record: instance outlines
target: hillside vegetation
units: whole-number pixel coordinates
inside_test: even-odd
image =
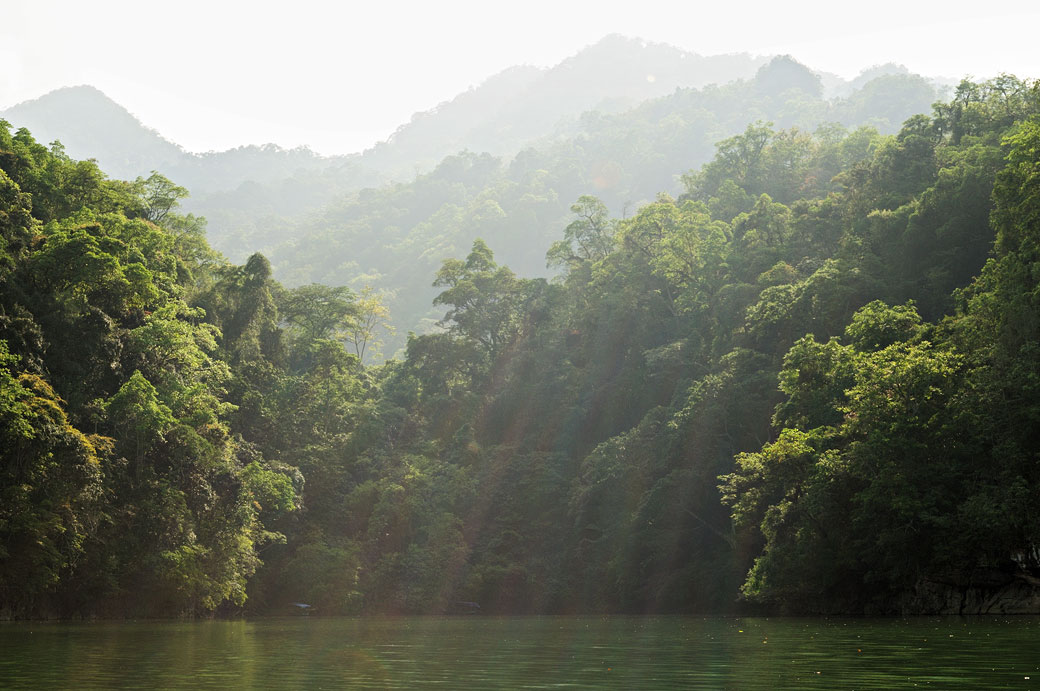
[[[824,123],[852,101],[821,102],[801,88],[770,95],[772,80],[677,94],[643,108],[759,94],[762,103],[803,103],[807,108],[719,139],[704,166],[676,163],[682,186],[622,215],[612,211],[609,189],[568,188],[569,201],[531,202],[547,169],[518,156],[507,170],[491,156],[459,155],[413,183],[360,194],[332,213],[358,214],[398,194],[417,201],[456,190],[458,217],[437,203],[394,242],[449,248],[470,233],[466,249],[418,278],[433,283],[441,330],[408,337],[402,357],[378,366],[361,364],[385,312],[373,294],[301,280],[295,289],[277,283],[263,254],[232,265],[208,248],[200,219],[179,212],[184,190],[159,174],[125,183],[5,125],[0,128],[0,611],[5,616],[123,616],[284,611],[290,602],[307,602],[321,612],[445,612],[471,601],[492,612],[712,612],[756,605],[773,611],[883,612],[944,610],[943,593],[1036,582],[1040,539],[1040,383],[1040,84],[1006,76],[984,83],[962,82],[950,101],[906,120],[893,135],[868,127],[795,127],[795,113],[817,112]],[[524,278],[492,254],[507,237],[526,247],[537,243],[498,231],[511,199],[517,206],[566,203],[571,212],[548,238],[555,212],[526,216],[558,278]],[[361,257],[367,246],[360,235],[324,254]],[[649,113],[639,109],[600,121],[605,129]],[[465,201],[490,178],[497,193]],[[869,102],[883,110],[883,89]]]
[[[382,355],[401,353],[408,332],[428,333],[441,315],[429,307],[434,296],[428,280],[445,258],[464,254],[475,236],[484,237],[502,261],[523,275],[550,277],[543,255],[569,221],[570,205],[581,195],[596,194],[615,215],[627,215],[662,192],[681,193],[680,174],[712,159],[717,141],[736,135],[756,120],[775,128],[872,127],[884,134],[894,133],[908,116],[927,110],[945,94],[935,83],[893,65],[879,66],[848,82],[827,74],[817,74],[787,57],[701,56],[671,47],[612,35],[551,68],[515,67],[411,119],[384,141],[357,155],[322,157],[305,148],[287,150],[273,145],[240,147],[225,152],[189,153],[143,126],[124,109],[90,86],[63,89],[0,113],[15,126],[26,126],[42,143],[60,139],[72,158],[94,158],[110,176],[132,180],[158,171],[192,193],[181,202],[183,210],[208,219],[207,236],[213,247],[237,263],[259,250],[271,259],[277,278],[291,286],[315,282],[374,290],[388,305],[396,334],[386,336]]]
[[[881,75],[843,99],[825,100],[820,78],[789,58],[777,58],[761,68],[752,79],[698,89],[683,89],[616,114],[588,111],[569,130],[539,140],[510,159],[469,151],[446,157],[436,168],[409,181],[360,190],[329,204],[320,212],[300,221],[250,226],[234,236],[238,245],[260,248],[269,255],[279,277],[288,284],[345,283],[360,291],[366,284],[385,295],[400,337],[386,349],[389,355],[403,345],[407,331],[427,332],[441,315],[429,305],[435,294],[427,280],[445,258],[464,254],[475,237],[482,237],[502,261],[523,275],[549,277],[544,254],[569,221],[570,207],[581,195],[595,194],[614,215],[629,215],[662,192],[677,195],[683,190],[680,175],[713,159],[718,141],[744,132],[750,121],[758,131],[786,129],[793,140],[804,139],[816,130],[823,139],[860,126],[891,134],[912,114],[929,110],[940,95],[934,86],[916,75]],[[796,187],[785,190],[779,201],[790,203],[801,195]],[[869,138],[865,130],[852,138],[865,143]],[[792,156],[803,155],[796,144],[789,150]],[[827,176],[838,171],[836,160]]]

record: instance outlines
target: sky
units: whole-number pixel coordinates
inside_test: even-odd
[[[695,0],[596,0],[527,0],[507,4],[495,0],[355,1],[180,0],[166,3],[119,0],[1,0],[0,13],[0,110],[64,86],[92,84],[129,110],[145,124],[189,150],[200,152],[271,142],[287,147],[306,145],[323,154],[352,153],[385,139],[414,113],[427,110],[513,65],[552,66],[611,33],[664,43],[704,55],[745,52],[755,55],[789,54],[810,67],[851,78],[868,66],[894,61],[927,76],[987,78],[1001,72],[1040,78],[1040,51],[1035,34],[1040,23],[1040,1],[1005,0],[996,3],[877,0],[866,4],[820,1],[702,3]]]

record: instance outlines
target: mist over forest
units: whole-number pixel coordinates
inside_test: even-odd
[[[739,55],[704,57],[667,46],[614,35],[551,68],[518,67],[509,69],[430,111],[416,114],[387,140],[353,156],[322,157],[306,149],[284,150],[271,144],[193,155],[148,129],[93,87],[63,89],[0,113],[11,122],[24,125],[43,142],[60,139],[72,158],[93,158],[111,176],[130,180],[157,170],[191,192],[181,209],[206,218],[210,245],[235,262],[259,250],[273,263],[276,277],[290,287],[313,282],[347,285],[357,292],[368,287],[385,297],[396,332],[386,337],[386,356],[404,346],[407,332],[431,332],[443,313],[432,307],[431,277],[444,259],[464,253],[474,237],[482,237],[512,269],[525,276],[551,276],[543,255],[569,221],[570,205],[583,194],[597,195],[615,215],[624,215],[664,193],[681,194],[681,174],[712,159],[716,143],[760,122],[776,128],[796,127],[809,132],[835,122],[852,129],[865,125],[890,135],[912,114],[926,111],[950,89],[896,65],[877,66],[848,81],[826,73],[817,73],[785,56],[775,60]]]
[[[848,80],[785,56],[701,55],[614,34],[550,68],[512,67],[400,125],[390,138],[355,154],[332,156],[266,144],[198,154],[171,142],[91,85],[63,88],[0,113],[0,618],[285,613],[286,603],[307,602],[317,613],[446,613],[472,606],[491,613],[957,613],[1040,612],[1040,82],[1022,75],[951,83],[886,63]]]

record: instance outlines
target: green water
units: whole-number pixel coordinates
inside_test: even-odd
[[[0,623],[0,688],[397,688],[438,687],[447,689],[576,687],[580,688],[843,689],[932,687],[941,689],[1040,688],[1040,618],[833,619],[637,617],[500,617],[460,616],[361,619],[304,617],[242,621],[58,623]]]

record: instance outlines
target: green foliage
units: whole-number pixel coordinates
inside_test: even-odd
[[[996,257],[987,263],[974,283],[962,293],[964,310],[937,328],[923,323],[913,305],[890,307],[877,300],[858,310],[845,330],[843,346],[834,340],[822,345],[807,337],[797,342],[785,357],[780,382],[787,399],[778,409],[774,424],[783,427],[778,440],[737,458],[737,472],[722,477],[724,498],[740,525],[760,534],[763,545],[743,587],[744,596],[791,610],[897,610],[906,594],[928,579],[972,587],[981,572],[1029,572],[1036,567],[1035,474],[1038,387],[1036,381],[1035,280],[1030,279],[1037,214],[1030,212],[1040,148],[1034,120],[1018,125],[1003,141],[1009,153],[993,187]],[[949,155],[953,168],[979,156],[967,145]],[[943,191],[944,170],[935,185],[920,196],[922,202]],[[947,205],[948,225],[961,222],[962,207]],[[961,251],[972,252],[975,241],[966,240]]]
[[[518,316],[523,285],[507,267],[499,267],[494,261],[493,254],[483,240],[474,241],[472,250],[465,262],[446,259],[433,284],[446,289],[434,299],[434,305],[446,305],[450,308],[442,321],[450,331],[478,344],[492,357],[509,344],[519,329]]]
[[[293,557],[286,563],[280,586],[283,592],[301,602],[308,604],[318,612],[325,614],[344,614],[355,613],[360,608],[361,594],[358,589],[359,561],[356,546],[341,547],[331,546],[323,542],[317,543],[305,543],[297,549]]]
[[[496,258],[520,276],[551,278],[546,269],[575,271],[575,262],[599,260],[610,248],[618,216],[627,216],[662,192],[675,196],[684,190],[676,175],[700,167],[681,177],[693,199],[708,203],[713,219],[728,222],[751,206],[764,193],[785,206],[801,199],[820,199],[843,188],[836,176],[869,157],[911,115],[927,110],[942,94],[925,80],[911,75],[885,75],[861,84],[847,96],[827,100],[819,91],[818,77],[786,58],[756,77],[715,86],[659,90],[664,80],[648,86],[645,71],[624,88],[649,89],[657,97],[626,110],[593,98],[566,118],[512,117],[491,131],[482,124],[479,148],[452,126],[445,133],[433,122],[444,123],[458,103],[408,124],[394,138],[333,173],[264,186],[254,185],[208,199],[215,244],[226,252],[240,255],[262,247],[289,285],[347,283],[356,293],[367,285],[385,295],[398,336],[387,340],[387,355],[404,347],[408,332],[428,333],[442,314],[430,308],[429,278],[447,257],[466,257],[474,238],[481,237],[495,250]],[[315,213],[286,219],[283,210],[313,197],[343,178],[354,178],[365,161],[397,160],[393,151],[438,148],[443,153],[417,169],[409,162],[390,185],[361,180]],[[556,86],[544,107],[566,111],[588,86],[570,68],[553,74],[580,82],[564,95]],[[613,60],[610,77],[599,85],[622,89],[618,69],[634,79],[637,61]],[[535,108],[524,98],[498,113]],[[439,132],[435,142],[415,138],[416,132]],[[692,56],[685,56],[680,70],[693,69]]]
[[[261,349],[243,347],[266,336],[256,315],[274,310],[265,289],[271,270],[261,257],[237,272],[229,267],[219,270],[238,278],[246,299],[236,296],[229,334],[207,321],[208,313],[190,302],[211,293],[215,257],[201,236],[202,223],[173,211],[184,190],[160,175],[130,184],[106,180],[94,164],[68,160],[60,146],[42,148],[23,130],[11,136],[5,123],[0,129],[0,283],[0,379],[4,459],[0,605],[10,616],[199,613],[244,600],[246,583],[259,565],[258,547],[278,538],[260,519],[276,522],[298,505],[298,488],[259,455],[239,465],[228,422],[236,406],[228,400],[233,364],[218,344],[233,335],[232,353],[242,358]]]
[[[196,614],[212,611],[278,612],[301,600],[326,613],[445,612],[475,600],[488,612],[732,611],[735,597],[785,611],[916,611],[911,595],[923,582],[972,587],[988,572],[1027,582],[1040,569],[1038,271],[1040,264],[1040,128],[1035,86],[1006,77],[960,87],[952,103],[910,118],[895,135],[819,123],[855,103],[823,104],[816,79],[790,60],[778,60],[750,83],[685,92],[625,115],[583,118],[586,137],[520,153],[508,167],[489,155],[462,153],[407,184],[360,192],[327,212],[314,266],[297,254],[299,288],[282,288],[264,254],[232,266],[208,250],[201,221],[175,212],[184,191],[161,175],[123,184],[0,126],[0,415],[4,468],[0,482],[0,609],[13,615]],[[713,160],[684,177],[685,195],[661,194],[622,219],[610,217],[625,177],[658,185],[635,151],[621,156],[616,132],[643,118],[677,146],[671,174],[697,161],[688,128],[701,127],[741,97],[754,106],[724,128]],[[416,288],[407,300],[433,299],[426,334],[409,334],[400,361],[369,364],[386,307],[432,276],[438,295]],[[445,259],[480,234],[504,254],[545,249],[530,231],[563,231],[546,258],[565,273],[552,281],[520,278],[477,239],[464,259]],[[785,109],[812,116],[813,130],[745,121]],[[379,270],[375,245],[422,254],[422,262]],[[890,88],[917,99],[921,86],[898,77],[872,87],[878,98]],[[349,271],[359,276],[352,289],[307,282]],[[349,243],[356,266],[336,256],[336,243]],[[668,126],[651,116],[655,107],[674,116]]]
[[[579,217],[564,229],[564,239],[553,244],[547,252],[547,265],[552,266],[568,267],[585,262],[599,261],[608,255],[613,248],[616,223],[611,220],[606,206],[597,198],[588,195],[580,197],[578,202],[571,206],[571,212]]]
[[[63,402],[47,382],[38,375],[17,371],[18,358],[9,354],[6,342],[0,340],[0,457],[3,469],[0,478],[0,600],[7,611],[36,612],[66,573],[82,558],[88,540],[100,516],[102,484],[101,460],[111,451],[109,439],[84,434],[70,423]]]
[[[114,397],[105,404],[106,411],[121,438],[132,444],[134,457],[140,458],[153,444],[163,441],[163,436],[173,425],[175,420],[169,408],[158,400],[156,388],[136,370]]]
[[[151,174],[147,179],[138,178],[134,183],[134,191],[140,196],[142,203],[141,215],[145,219],[158,224],[162,224],[173,210],[179,206],[179,200],[187,197],[189,193],[186,189],[175,184],[167,178],[153,170]]]
[[[889,306],[880,301],[874,301],[858,310],[844,332],[849,344],[858,350],[868,352],[878,351],[894,343],[911,340],[919,330],[921,322],[919,314],[915,310],[912,302],[902,306]]]
[[[317,284],[311,284],[288,291],[282,300],[279,309],[279,315],[289,326],[291,332],[304,343],[311,343],[319,339],[335,338],[341,335],[355,317],[355,305],[352,293],[345,287],[330,287]]]

